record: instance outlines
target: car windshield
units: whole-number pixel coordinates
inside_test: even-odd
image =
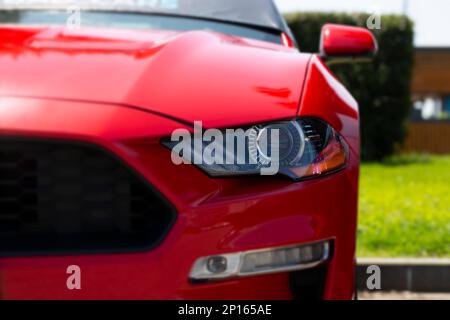
[[[256,25],[281,29],[283,28],[283,22],[277,9],[271,0],[0,0],[0,7],[22,9],[33,8],[38,9],[47,8],[54,9],[59,7],[64,9],[70,6],[76,5],[83,9],[113,10],[123,12],[129,11],[134,12],[175,14],[184,16],[199,17],[246,23]]]
[[[93,26],[119,28],[186,30],[208,29],[224,33],[278,43],[280,43],[280,32],[289,32],[281,15],[272,0],[0,0],[0,23],[31,25],[63,25],[67,23],[69,15],[77,10],[81,13],[81,26]]]

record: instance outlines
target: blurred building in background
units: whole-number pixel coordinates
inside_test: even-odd
[[[434,48],[416,48],[416,54],[414,72],[412,87],[414,105],[412,112],[412,120],[438,120],[449,119],[450,113],[450,47],[444,48],[432,47]]]
[[[403,152],[414,153],[450,154],[450,32],[450,19],[447,18],[450,11],[450,0],[433,0],[432,2],[420,0],[330,0],[275,0],[282,11],[287,12],[299,11],[304,12],[362,12],[374,14],[390,14],[407,15],[414,21],[415,29],[415,45],[416,49],[413,79],[411,86],[412,92],[411,120],[409,124],[409,131]]]
[[[423,48],[416,48],[415,59],[415,64],[412,85],[412,93],[413,105],[409,127],[409,131],[407,139],[405,143],[404,152],[410,152],[440,154],[450,154],[450,47],[437,47]]]
[[[431,120],[448,119],[450,114],[450,47],[444,48],[433,47],[431,48],[417,48],[415,55],[415,65],[412,85],[412,89],[414,105],[412,116],[413,120]]]

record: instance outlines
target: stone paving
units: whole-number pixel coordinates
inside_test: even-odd
[[[380,292],[376,293],[370,292],[359,292],[359,300],[450,300],[450,293],[423,293],[401,292]]]

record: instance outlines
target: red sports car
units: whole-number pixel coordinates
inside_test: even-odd
[[[333,25],[324,26],[319,54],[302,53],[272,0],[190,0],[138,1],[82,1],[67,8],[67,1],[0,1],[0,299],[351,299],[354,293],[354,268],[360,143],[358,105],[350,94],[330,72],[326,64],[370,58],[378,48],[372,34],[364,29]],[[229,134],[243,131],[243,139],[238,135]]]

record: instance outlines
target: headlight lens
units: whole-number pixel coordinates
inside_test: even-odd
[[[179,148],[181,140],[172,138],[163,139],[162,143],[180,157],[184,159],[184,163],[193,163],[213,177],[266,174],[274,174],[270,168],[276,168],[276,174],[287,176],[297,181],[322,175],[337,171],[345,167],[348,159],[348,146],[341,136],[330,126],[324,122],[315,118],[303,118],[303,119],[265,124],[242,129],[217,131],[206,131],[204,135],[199,134],[191,135],[188,140],[183,142],[185,148]]]

